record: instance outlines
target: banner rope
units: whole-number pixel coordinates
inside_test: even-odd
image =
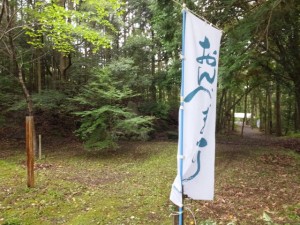
[[[172,0],[173,2],[181,7],[182,7],[187,10],[194,15],[200,18],[206,22],[208,24],[219,30],[223,32],[221,28],[220,28],[216,25],[215,25],[206,19],[202,16],[201,16],[195,12],[189,9],[185,6],[185,4],[182,5],[181,3],[175,0]]]
[[[187,209],[190,213],[192,216],[194,221],[194,225],[197,225],[197,222],[194,214],[190,208],[188,207],[186,206],[188,205],[185,205],[185,209]]]
[[[189,211],[189,212],[192,216],[193,217],[194,225],[197,225],[196,217],[195,216],[191,209],[185,205],[184,209],[188,211]],[[171,213],[170,213],[169,217],[176,216],[183,214],[183,212],[175,211]]]

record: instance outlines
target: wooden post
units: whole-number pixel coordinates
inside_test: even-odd
[[[174,216],[173,217],[173,225],[178,225],[179,223],[179,217],[180,216],[176,215]],[[179,212],[179,207],[178,210]]]
[[[33,116],[26,116],[26,143],[27,161],[27,186],[30,187],[34,187],[34,158],[33,139]]]
[[[42,142],[41,135],[37,136],[39,137],[39,160],[41,160],[42,156],[42,145],[41,140]]]

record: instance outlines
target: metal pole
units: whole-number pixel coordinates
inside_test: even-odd
[[[185,32],[186,18],[185,3],[183,3],[183,9],[182,14],[183,20],[182,18],[183,23],[182,32],[182,62],[181,87],[180,106],[180,133],[179,137],[180,149],[180,177],[182,189],[182,206],[184,202],[183,195],[184,195],[183,190],[182,180],[183,178],[183,134],[184,106],[184,100],[183,102],[184,96],[184,73],[185,65],[184,61],[185,55]],[[183,206],[179,208],[179,218],[178,225],[183,225],[184,218],[183,211]]]

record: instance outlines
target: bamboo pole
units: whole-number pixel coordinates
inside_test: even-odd
[[[34,187],[34,158],[33,139],[33,116],[26,116],[26,143],[27,161],[27,186],[31,188]]]

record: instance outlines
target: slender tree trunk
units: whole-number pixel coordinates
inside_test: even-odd
[[[42,78],[41,65],[41,61],[39,56],[38,54],[37,65],[37,85],[38,93],[40,94],[42,90]]]
[[[232,120],[231,129],[233,132],[235,129],[235,116],[234,118],[235,110],[235,104],[232,109],[232,113],[231,116]],[[236,97],[234,94],[233,98],[233,102],[235,102]]]
[[[247,116],[247,96],[249,95],[245,94],[244,99],[244,116],[242,124],[241,134],[242,138],[244,133],[244,128]],[[247,94],[247,90],[246,88],[246,92]]]
[[[300,129],[300,88],[299,84],[300,86],[300,80],[296,86],[295,84],[295,90],[296,94],[295,92],[296,99],[295,116],[295,131],[299,131]]]
[[[256,123],[255,122],[255,107],[256,103],[255,105],[256,101],[255,94],[252,93],[250,96],[251,96],[251,117],[250,122],[251,128],[254,128]]]
[[[272,94],[270,90],[269,91],[269,87],[267,93],[267,99],[268,111],[267,115],[268,113],[268,134],[272,134],[273,128],[272,112],[272,99],[271,101],[272,97],[271,99]]]
[[[278,136],[282,136],[282,132],[281,115],[281,106],[280,108],[281,102],[281,94],[280,85],[278,81],[276,83],[276,101],[275,105],[276,111],[276,135]]]
[[[9,53],[12,61],[15,66],[13,67],[14,69],[14,73],[17,77],[20,84],[22,88],[27,105],[28,111],[28,116],[33,116],[33,104],[32,99],[27,87],[26,88],[25,80],[23,72],[22,64],[18,60],[17,49],[15,45],[15,40],[13,36],[14,35],[10,33],[8,34],[8,38],[10,49]],[[9,6],[9,2],[5,1],[7,5],[6,10],[7,10],[7,14],[6,16],[9,27],[7,28],[11,28],[17,24],[16,21],[15,10],[15,6],[13,3],[10,8]],[[35,150],[37,146],[36,144],[35,125],[33,121],[33,140],[34,148]]]
[[[231,127],[231,120],[232,116],[230,111],[228,114],[227,112],[226,119],[227,124],[226,127],[227,133],[230,133]],[[230,107],[232,103],[232,100],[233,96],[232,92],[229,92],[228,97],[227,106],[226,104],[226,109]]]
[[[226,90],[224,89],[222,89],[222,92],[220,100],[218,105],[217,116],[217,133],[221,132],[222,123],[223,109],[223,105],[224,97],[226,93]]]
[[[59,75],[57,67],[57,65],[55,57],[56,57],[55,55],[55,51],[52,51],[51,64],[52,71],[50,72],[52,73],[51,84],[52,89],[58,89],[57,84],[59,81]]]
[[[28,112],[28,116],[33,116],[33,103],[31,97],[31,95],[30,95],[28,90],[25,84],[23,77],[22,69],[21,65],[18,64],[17,66],[18,74],[18,78],[19,82],[21,85],[25,98],[27,104]]]
[[[36,132],[34,119],[33,114],[33,102],[30,94],[28,90],[24,81],[22,69],[22,64],[21,66],[18,62],[17,65],[18,79],[23,91],[27,105],[28,111],[28,116],[32,116],[33,124],[33,148],[36,155],[37,151],[37,143]]]
[[[228,92],[226,91],[225,93],[223,106],[222,108],[221,123],[221,130],[225,132],[226,132],[227,114],[228,115],[226,112],[224,115],[224,111],[225,111],[227,107],[225,106],[227,106],[228,98]]]
[[[264,112],[262,104],[262,100],[261,95],[258,99],[259,109],[259,118],[258,116],[259,120],[259,130],[261,131],[263,130],[264,118]]]
[[[151,100],[155,102],[157,101],[156,94],[157,91],[156,88],[155,69],[155,55],[153,54],[151,58],[151,70],[152,80],[151,84],[150,89]],[[155,31],[151,30],[152,46],[152,52],[154,52],[154,32]]]
[[[1,5],[2,7],[1,6],[0,17],[0,24],[1,24],[3,19],[6,12],[6,6],[8,5],[7,0],[3,0]]]
[[[290,126],[292,118],[293,104],[291,104],[291,102],[289,102],[287,108],[287,116],[284,126],[284,133],[286,136],[290,129]],[[290,99],[288,100],[290,101]]]

